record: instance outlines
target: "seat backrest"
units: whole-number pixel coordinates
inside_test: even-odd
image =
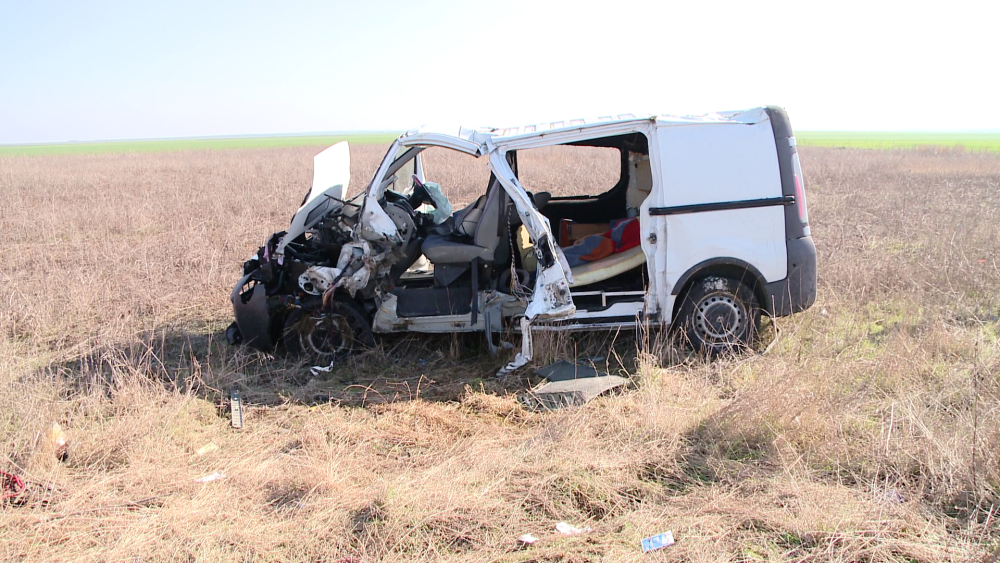
[[[487,195],[482,195],[474,203],[455,213],[454,220],[454,228],[453,232],[455,235],[473,237],[475,236],[476,230],[484,209],[487,204]]]
[[[500,222],[506,218],[506,192],[495,178],[486,195],[486,201],[484,206],[475,231],[474,244],[490,250],[495,250],[500,241],[503,226]]]

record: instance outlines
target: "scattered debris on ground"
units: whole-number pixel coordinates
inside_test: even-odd
[[[666,532],[650,537],[642,539],[641,543],[642,551],[647,552],[659,549],[673,545],[675,541],[671,530]]]
[[[574,526],[566,522],[558,522],[555,527],[558,532],[564,535],[576,535],[592,531],[592,528],[588,527],[582,527],[582,528]]]
[[[67,436],[58,422],[53,422],[49,434],[49,442],[57,459],[64,462],[68,460],[68,452],[69,444]]]
[[[625,385],[630,381],[626,378],[611,375],[604,371],[599,371],[594,367],[594,363],[572,363],[565,360],[559,361],[534,371],[535,374],[543,378],[544,382],[525,393],[519,395],[518,400],[527,407],[537,410],[549,410],[582,405],[608,391]]]
[[[243,419],[242,400],[240,391],[234,388],[230,390],[230,404],[231,424],[233,428],[240,429],[243,427]]]
[[[213,473],[193,480],[198,483],[207,483],[211,482],[225,478],[225,475],[219,472],[215,472]]]
[[[531,534],[527,533],[522,535],[517,538],[518,542],[525,545],[531,545],[537,542],[539,538],[538,538]]]
[[[210,443],[203,446],[196,451],[197,456],[203,456],[220,449],[218,445],[211,441]]]
[[[18,498],[25,489],[25,485],[23,479],[16,475],[2,471],[0,471],[0,495],[0,499],[3,503],[10,502],[16,502]]]

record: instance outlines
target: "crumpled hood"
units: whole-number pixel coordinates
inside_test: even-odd
[[[285,246],[317,223],[330,211],[342,205],[343,196],[347,191],[350,179],[350,155],[348,141],[343,141],[324,150],[314,157],[314,171],[312,187],[304,202],[294,215],[285,236],[276,248],[276,254],[282,254]]]

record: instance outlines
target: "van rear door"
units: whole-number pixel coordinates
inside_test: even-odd
[[[816,250],[810,233],[804,178],[799,159],[797,145],[787,113],[781,107],[769,106],[766,110],[772,126],[780,172],[783,196],[794,199],[794,205],[785,209],[784,222],[785,226],[787,274],[786,279],[766,285],[767,304],[773,316],[786,316],[810,307],[816,300],[817,269]]]

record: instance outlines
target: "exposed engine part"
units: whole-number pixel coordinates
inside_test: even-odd
[[[298,282],[303,291],[312,295],[321,295],[336,283],[340,277],[342,270],[334,267],[312,266],[307,269],[306,272],[298,277]]]

